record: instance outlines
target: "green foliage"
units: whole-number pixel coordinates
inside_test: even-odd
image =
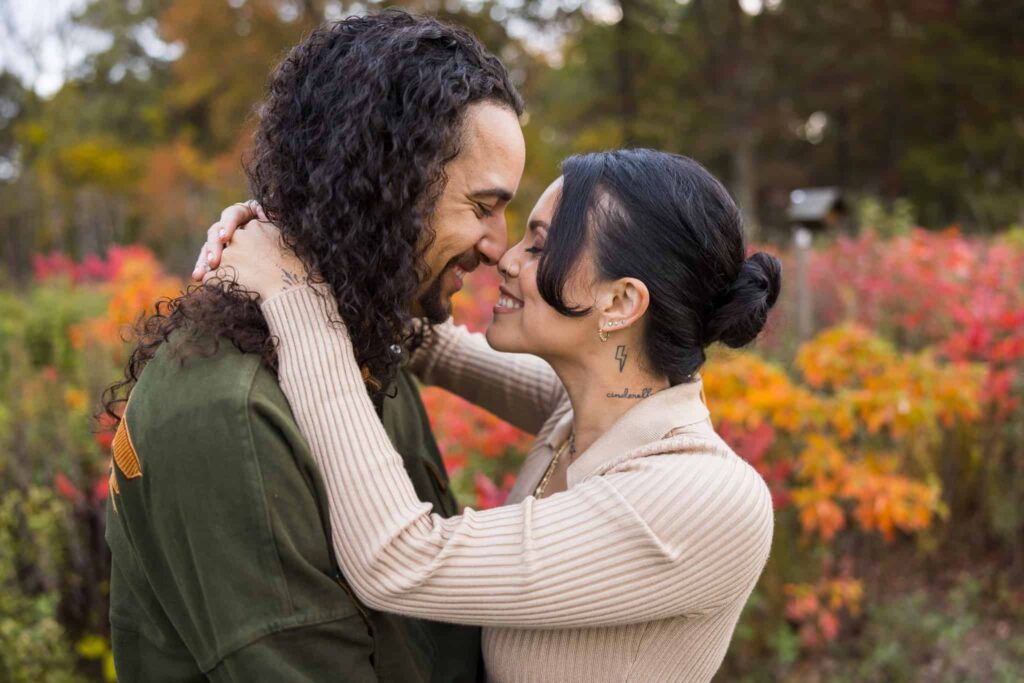
[[[0,593],[0,678],[10,683],[77,683],[88,679],[76,672],[73,650],[67,638],[65,629],[59,623],[56,612],[59,596],[55,594],[46,594],[29,597],[3,589]]]
[[[725,679],[753,683],[770,683],[781,680],[793,683],[810,683],[827,679],[830,683],[893,682],[924,680],[940,683],[1009,683],[1018,681],[1024,662],[1024,634],[1014,627],[1024,615],[1009,586],[989,576],[984,580],[964,574],[954,579],[948,588],[927,585],[927,576],[901,576],[917,587],[903,594],[884,595],[892,586],[879,586],[870,592],[878,596],[866,605],[857,637],[842,639],[815,656],[802,655],[799,640],[793,628],[780,622],[770,634],[756,634],[752,627],[763,600],[755,591],[738,626],[722,674]],[[745,659],[756,651],[750,648],[758,641],[768,645],[755,659]]]
[[[881,237],[891,237],[909,234],[910,230],[917,225],[913,206],[908,200],[901,198],[892,202],[891,209],[887,210],[883,204],[878,198],[870,196],[859,199],[855,208],[858,226],[863,229],[874,229]]]
[[[38,681],[68,682],[84,680],[75,671],[76,660],[64,626],[59,622],[58,609],[61,599],[59,586],[62,568],[66,560],[62,550],[67,546],[66,505],[49,489],[32,485],[26,492],[7,490],[0,498],[0,679],[14,683],[34,683]]]
[[[0,681],[81,681],[85,670],[99,672],[105,665],[105,654],[89,665],[85,654],[75,652],[74,642],[85,633],[107,634],[105,590],[108,573],[105,547],[93,544],[102,537],[101,518],[103,503],[95,494],[96,483],[105,480],[108,455],[93,436],[92,401],[117,370],[111,359],[75,347],[73,329],[83,321],[104,311],[106,299],[93,288],[72,287],[68,281],[58,279],[20,295],[0,292],[0,392],[6,398],[0,406]]]
[[[843,683],[859,681],[896,681],[913,680],[918,672],[927,669],[932,680],[944,683],[960,683],[966,681],[1016,681],[1024,661],[1024,635],[1010,631],[1007,617],[993,619],[992,605],[1005,604],[995,602],[977,579],[966,576],[956,582],[942,600],[937,601],[934,594],[921,589],[885,602],[880,602],[869,608],[863,633],[857,641],[846,644],[843,665],[838,667],[834,680]]]

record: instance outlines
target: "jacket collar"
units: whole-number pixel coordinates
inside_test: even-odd
[[[703,421],[710,416],[704,396],[702,377],[698,373],[694,381],[667,388],[639,402],[616,420],[613,425],[571,464],[567,473],[567,485],[571,487],[595,473],[604,466],[639,455],[645,454],[646,450],[636,453],[642,447],[662,439],[673,430]],[[546,440],[553,451],[558,449],[572,432],[573,413],[570,409],[558,422]]]

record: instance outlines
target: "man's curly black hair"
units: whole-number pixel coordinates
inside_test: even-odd
[[[389,9],[370,16],[348,18],[319,28],[289,52],[271,76],[268,95],[260,109],[253,153],[246,166],[253,195],[280,230],[285,243],[332,289],[359,361],[384,388],[394,376],[400,359],[391,346],[407,342],[412,303],[426,276],[423,249],[433,238],[429,218],[446,182],[444,166],[458,155],[465,114],[470,104],[489,100],[522,114],[523,104],[503,65],[466,30],[429,18]],[[146,363],[175,330],[187,327],[189,339],[226,339],[244,352],[260,353],[268,367],[276,366],[274,348],[253,294],[230,284],[195,288],[162,306],[137,329],[138,342],[126,369],[126,379],[107,390],[106,410],[116,417],[120,394],[130,391]]]

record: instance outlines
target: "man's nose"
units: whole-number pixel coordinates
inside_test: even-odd
[[[487,232],[477,244],[477,250],[480,255],[482,261],[487,265],[494,266],[499,262],[507,250],[508,244],[507,226],[505,220],[496,221],[495,227]]]

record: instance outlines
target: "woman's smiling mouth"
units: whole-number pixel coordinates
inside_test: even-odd
[[[514,296],[503,287],[499,288],[500,294],[497,303],[493,309],[494,313],[507,313],[522,309],[524,305],[523,301]]]

